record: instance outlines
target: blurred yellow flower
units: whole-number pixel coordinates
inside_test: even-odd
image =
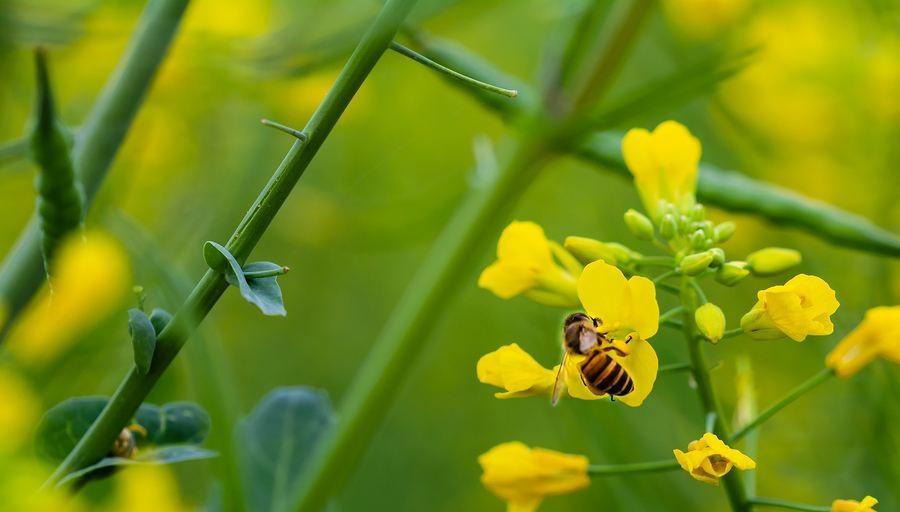
[[[691,39],[707,39],[717,34],[737,21],[748,9],[751,0],[664,0],[663,5],[667,19],[684,37]]]
[[[544,497],[569,493],[585,488],[591,483],[587,474],[589,462],[585,456],[567,454],[539,448],[531,448],[520,442],[509,442],[498,445],[479,457],[479,462],[483,470],[481,480],[484,486],[508,503],[508,512],[529,512],[536,509]]]
[[[675,121],[666,121],[657,126],[653,132],[641,128],[629,130],[622,142],[622,151],[627,166],[635,178],[635,183],[646,210],[656,219],[660,200],[664,200],[685,211],[694,205],[701,146],[699,141],[693,137],[686,127]]]
[[[164,466],[156,465],[136,465],[127,468],[117,476],[118,485],[115,502],[109,511],[150,512],[184,512],[193,510],[182,503],[177,485],[171,473]]]
[[[720,478],[730,472],[733,466],[743,470],[755,469],[756,464],[752,459],[741,452],[728,446],[712,433],[706,433],[698,440],[691,442],[688,447],[688,451],[684,452],[678,449],[673,450],[675,457],[684,470],[688,472],[693,478],[706,483],[717,485]]]
[[[753,273],[759,276],[769,276],[777,274],[799,264],[802,260],[802,256],[799,251],[791,249],[775,247],[769,247],[754,252],[747,256],[746,260],[749,268]]]
[[[18,457],[14,458],[0,458],[0,505],[3,511],[18,512],[82,512],[88,510],[79,496],[65,489],[55,488],[39,490],[50,471],[36,460],[29,457]]]
[[[478,380],[483,383],[503,388],[507,391],[495,393],[496,398],[504,398],[523,397],[549,394],[554,383],[556,370],[549,370],[543,367],[517,344],[513,343],[502,347],[481,357],[478,362],[476,369]]]
[[[726,325],[724,314],[720,308],[714,304],[710,303],[706,303],[695,310],[695,322],[700,332],[711,342],[716,343],[721,339],[724,333]]]
[[[52,359],[113,311],[129,290],[130,274],[127,256],[117,242],[107,235],[94,231],[85,237],[73,236],[63,242],[56,259],[52,288],[46,288],[23,313],[21,319],[11,330],[9,350],[24,362],[41,363]]]
[[[883,306],[870,309],[859,326],[847,335],[828,355],[826,359],[826,365],[834,370],[839,377],[846,378],[852,376],[878,357],[882,357],[896,363],[900,363],[900,306]]]
[[[741,320],[741,326],[747,334],[756,339],[776,339],[785,335],[796,341],[803,341],[809,335],[827,335],[833,333],[833,326],[830,317],[840,306],[835,297],[835,293],[824,280],[815,276],[799,274],[783,285],[775,286],[758,292],[758,302]]]
[[[22,379],[8,370],[0,369],[0,422],[0,454],[13,452],[26,444],[31,438],[41,412],[40,401],[38,397]]]
[[[505,228],[499,239],[497,249],[497,261],[486,268],[479,277],[478,285],[491,291],[501,298],[506,299],[522,294],[534,301],[551,306],[570,306],[577,303],[576,289],[577,263],[563,248],[549,241],[541,227],[532,222],[523,222],[515,221]],[[554,254],[560,259],[565,268],[554,260]]]
[[[831,512],[875,512],[874,506],[878,503],[878,500],[871,496],[866,496],[861,502],[854,500],[835,500],[832,504]]]

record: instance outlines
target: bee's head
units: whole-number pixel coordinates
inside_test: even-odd
[[[580,312],[576,312],[571,314],[567,316],[564,322],[564,328],[569,328],[572,324],[580,323],[586,321],[591,321],[590,317],[584,313]]]
[[[580,354],[581,334],[584,328],[592,323],[592,319],[584,313],[578,312],[570,315],[565,319],[564,326],[564,342],[567,349]]]

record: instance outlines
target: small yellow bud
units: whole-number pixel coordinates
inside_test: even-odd
[[[771,247],[762,249],[751,254],[746,258],[750,269],[755,275],[762,276],[771,276],[782,272],[800,263],[802,259],[801,255],[797,250],[775,247]]]
[[[690,276],[695,276],[704,272],[714,260],[714,255],[708,251],[689,255],[682,259],[679,265],[679,271],[683,274]]]
[[[725,330],[726,322],[724,314],[720,308],[714,304],[710,303],[706,303],[695,310],[695,321],[699,330],[707,339],[713,343],[717,343],[722,337]]]
[[[641,213],[633,209],[629,209],[624,215],[624,220],[627,227],[638,239],[645,240],[652,240],[654,237],[654,230],[653,225],[650,219]]]
[[[721,284],[728,286],[733,286],[750,274],[750,271],[746,268],[748,263],[741,261],[733,261],[722,264],[715,274],[715,280]]]
[[[715,238],[718,243],[722,243],[725,242],[731,238],[735,232],[736,228],[735,222],[727,221],[715,226],[714,230]]]
[[[674,215],[670,214],[665,214],[660,221],[660,228],[659,226],[660,235],[665,241],[673,238],[678,234],[678,224]]]
[[[620,266],[627,265],[636,258],[640,258],[640,254],[618,243],[606,243],[593,239],[582,237],[571,236],[566,238],[563,246],[582,263],[587,264],[600,260],[615,266]]]

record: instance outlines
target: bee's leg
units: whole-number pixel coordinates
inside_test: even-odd
[[[627,344],[631,342],[632,340],[632,335],[628,335],[625,340],[625,344]]]
[[[615,399],[615,395],[610,394],[609,397],[610,395],[610,400],[611,402],[615,402],[616,401]]]

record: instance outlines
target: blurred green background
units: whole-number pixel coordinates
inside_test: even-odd
[[[253,255],[292,267],[281,280],[288,317],[266,318],[230,290],[203,325],[205,346],[228,361],[233,389],[227,396],[245,414],[269,389],[290,384],[322,387],[337,405],[415,269],[470,185],[474,139],[486,135],[500,149],[510,134],[498,118],[424,68],[390,52],[378,64]],[[194,0],[172,50],[88,218],[88,226],[112,232],[134,249],[133,237],[144,239],[131,260],[136,282],[148,289],[148,305],[171,307],[171,291],[147,259],[156,259],[191,281],[203,273],[202,242],[227,238],[289,147],[290,137],[259,125],[261,116],[301,127],[329,87],[344,58],[341,43],[354,41],[379,4],[368,0],[238,1]],[[611,93],[611,98],[712,48],[759,48],[750,67],[715,91],[672,110],[649,113],[621,129],[677,119],[703,141],[704,160],[773,182],[864,216],[895,232],[900,228],[900,123],[900,3],[891,0],[831,1],[670,0],[654,10]],[[563,401],[555,410],[539,399],[498,401],[474,376],[477,358],[503,344],[517,342],[548,366],[557,358],[561,312],[518,299],[503,302],[475,285],[478,273],[493,257],[493,239],[483,244],[475,265],[458,277],[458,292],[434,322],[423,354],[396,395],[395,405],[336,504],[340,510],[502,510],[502,503],[479,485],[478,454],[507,439],[586,456],[597,464],[663,459],[701,433],[700,407],[685,375],[661,376],[651,398],[638,410],[604,402]],[[757,458],[759,494],[824,505],[839,497],[877,496],[884,511],[900,510],[900,369],[880,362],[848,382],[830,381],[762,427]],[[49,42],[51,70],[63,118],[71,126],[79,125],[119,57],[144,3],[137,1],[0,1],[0,141],[21,137],[28,120],[33,92],[32,45]],[[800,271],[821,276],[833,286],[841,303],[834,336],[804,342],[731,340],[709,351],[722,365],[713,375],[729,409],[735,401],[735,357],[746,353],[753,364],[760,405],[768,404],[821,367],[825,353],[874,305],[897,304],[900,284],[897,261],[831,246],[808,234],[713,210],[713,220],[735,219],[740,229],[724,249],[736,259],[762,246],[794,246],[806,256]],[[460,42],[511,74],[537,84],[546,59],[584,2],[565,0],[431,0],[416,15],[431,33]],[[539,222],[554,240],[577,234],[622,243],[650,253],[623,228],[621,213],[640,204],[630,182],[572,159],[560,158],[548,166],[518,205],[512,218]],[[118,312],[50,364],[22,369],[48,407],[70,396],[112,393],[132,357],[124,329],[128,300]],[[586,491],[545,501],[542,510],[727,510],[722,492],[679,473],[595,479]],[[20,162],[0,167],[0,250],[10,246],[33,210],[32,164]],[[205,405],[203,355],[194,349],[183,355],[150,397],[157,403],[191,398]],[[783,282],[781,277],[709,289],[710,299],[723,307],[731,327],[754,302],[756,289]],[[203,462],[179,467],[185,497],[202,504],[211,478]],[[678,333],[664,330],[652,340],[663,364],[686,360]]]

